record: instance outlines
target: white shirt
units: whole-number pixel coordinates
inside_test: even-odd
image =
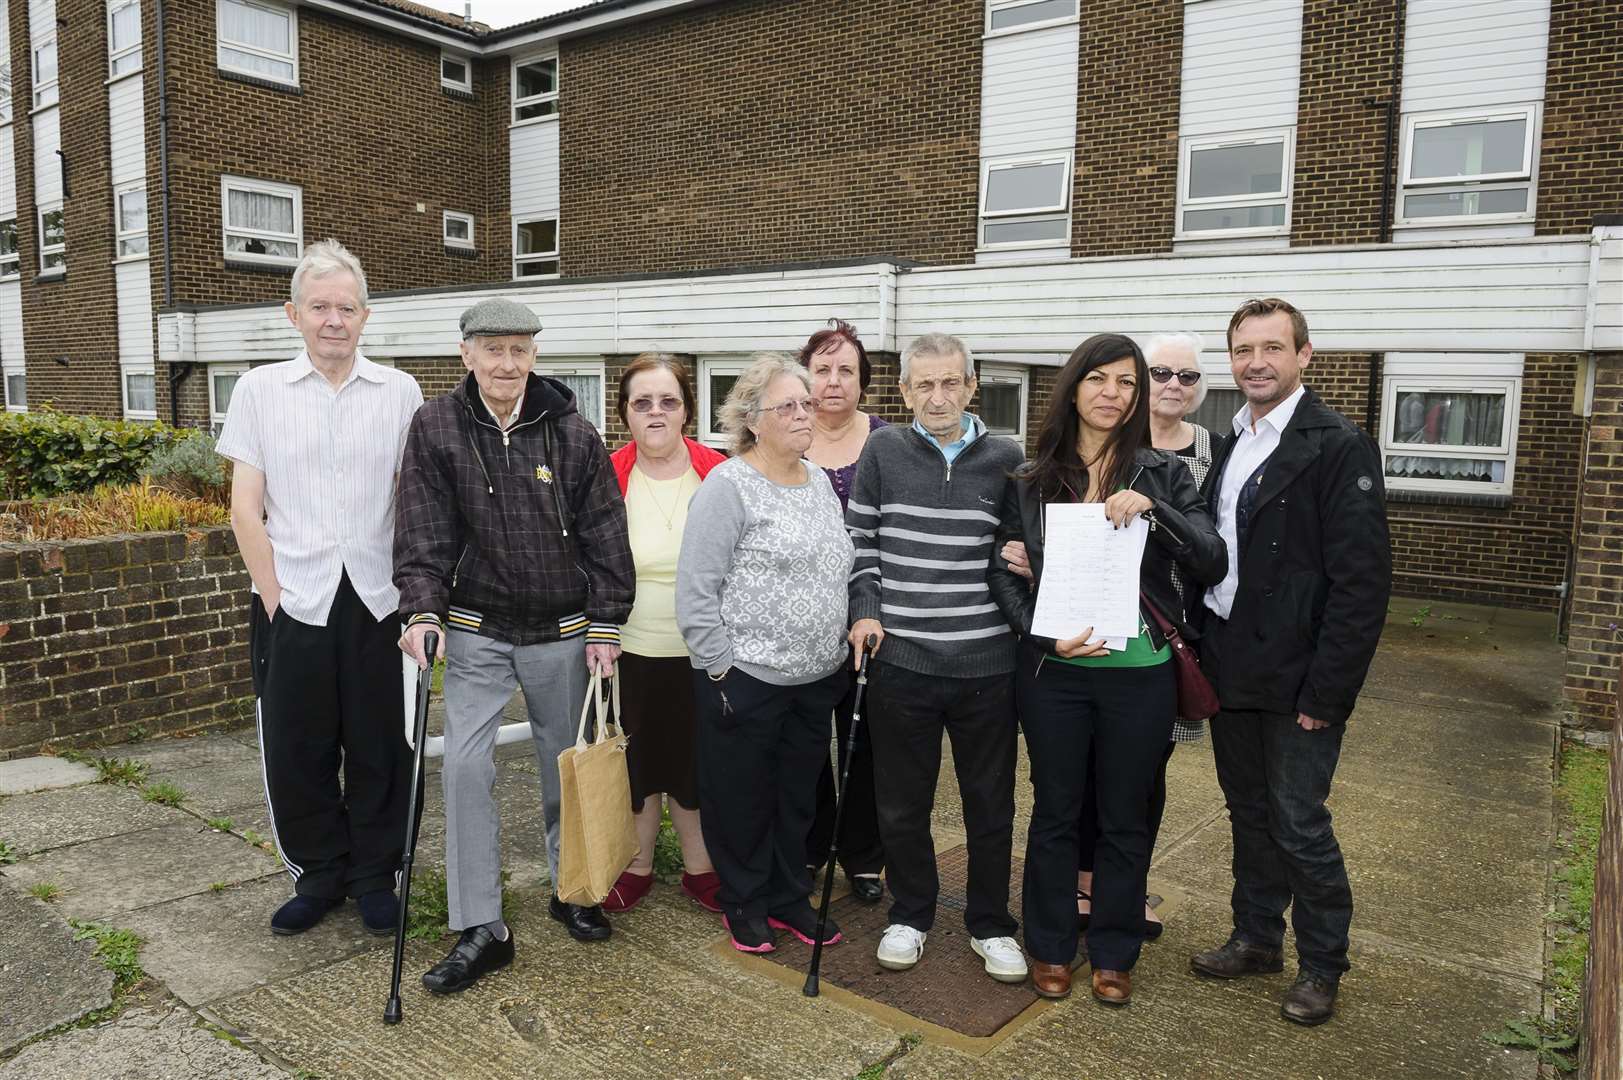
[[[373,363],[357,352],[351,373],[337,390],[314,367],[304,350],[294,360],[253,368],[236,383],[216,451],[265,473],[266,528],[272,545],[276,577],[282,589],[281,609],[299,622],[324,627],[343,573],[374,617],[381,620],[397,611],[399,598],[391,577],[396,483],[408,425],[424,397],[411,375]]]
[[[480,401],[502,432],[508,430],[520,418],[524,397],[524,393],[520,394],[505,422],[497,418],[497,413],[483,394],[482,390],[478,390]]]
[[[1238,567],[1240,555],[1236,515],[1238,496],[1242,487],[1256,469],[1270,458],[1304,393],[1306,387],[1299,385],[1295,391],[1253,424],[1250,403],[1243,406],[1231,421],[1237,441],[1228,457],[1221,476],[1217,509],[1217,528],[1227,547],[1228,570],[1222,582],[1208,591],[1204,599],[1205,605],[1222,619],[1228,619],[1238,587]]]

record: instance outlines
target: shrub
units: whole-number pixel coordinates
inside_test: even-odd
[[[224,524],[229,521],[229,511],[221,504],[173,494],[144,480],[139,483],[99,488],[92,492],[10,504],[6,513],[0,514],[0,541],[34,542],[155,531],[174,531],[193,527]]]
[[[178,494],[226,504],[228,479],[225,460],[216,453],[214,437],[202,432],[197,432],[157,447],[142,470],[142,478]]]
[[[67,415],[46,407],[29,413],[0,413],[0,498],[16,499],[88,492],[103,484],[129,484],[136,481],[152,452],[181,436],[179,432],[161,423],[131,422]]]

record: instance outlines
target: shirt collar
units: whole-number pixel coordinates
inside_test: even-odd
[[[961,437],[948,445],[954,447],[960,447],[966,444],[980,433],[980,420],[966,412],[961,416]],[[911,426],[922,436],[933,444],[939,445],[933,436],[922,426],[921,422],[916,419]]]
[[[380,384],[385,380],[380,367],[366,358],[361,352],[356,350],[350,378],[363,378],[370,382]],[[285,380],[289,384],[294,383],[311,374],[315,371],[307,350],[301,350],[286,373]],[[346,386],[350,379],[345,379]]]
[[[480,402],[490,416],[493,422],[504,431],[512,427],[519,419],[522,413],[524,401],[524,395],[522,391],[505,424],[498,420],[495,412],[483,394],[481,390],[477,390]]]
[[[1295,391],[1266,414],[1259,422],[1273,428],[1276,433],[1282,433],[1290,421],[1305,392],[1305,384],[1299,384]],[[1248,401],[1235,415],[1232,422],[1234,433],[1240,435],[1252,427],[1251,407]]]

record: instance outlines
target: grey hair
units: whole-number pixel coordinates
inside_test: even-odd
[[[793,356],[782,352],[760,352],[752,355],[750,366],[740,375],[717,413],[717,424],[729,438],[731,451],[736,455],[741,455],[754,447],[757,441],[755,433],[749,428],[749,421],[761,412],[761,400],[770,384],[781,375],[794,376],[811,393],[810,374]]]
[[[1153,365],[1153,358],[1160,349],[1170,347],[1186,348],[1192,352],[1197,368],[1200,368],[1200,357],[1204,348],[1203,341],[1197,333],[1186,331],[1152,335],[1143,351],[1147,362]],[[1203,378],[1196,383],[1189,403],[1185,410],[1185,417],[1201,408],[1207,394],[1207,379]]]
[[[321,279],[343,273],[350,274],[356,282],[361,306],[366,307],[368,303],[368,291],[366,277],[358,259],[334,238],[327,238],[307,246],[292,277],[291,298],[296,307],[300,302],[307,279]]]
[[[975,370],[972,352],[960,338],[944,333],[932,332],[921,335],[908,345],[900,358],[900,378],[903,383],[908,382],[911,362],[915,357],[926,356],[942,358],[958,355],[963,359],[965,381],[975,379]]]

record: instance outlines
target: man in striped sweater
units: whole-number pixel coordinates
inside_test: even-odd
[[[1015,663],[1015,640],[990,596],[986,580],[1004,488],[1023,455],[1015,443],[989,435],[982,420],[964,412],[977,387],[972,356],[962,340],[943,334],[926,334],[913,342],[901,356],[901,391],[916,421],[873,431],[860,458],[846,519],[857,549],[850,586],[851,642],[858,651],[871,634],[878,642],[870,675],[871,725],[880,830],[887,855],[887,879],[894,901],[876,959],[886,969],[905,970],[917,964],[934,917],[939,884],[930,825],[944,734],[950,739],[962,801],[969,858],[966,919],[973,947],[994,980],[1019,983],[1028,975],[1025,959],[1013,936],[1018,926],[1008,910],[1017,732],[1010,679]]]

